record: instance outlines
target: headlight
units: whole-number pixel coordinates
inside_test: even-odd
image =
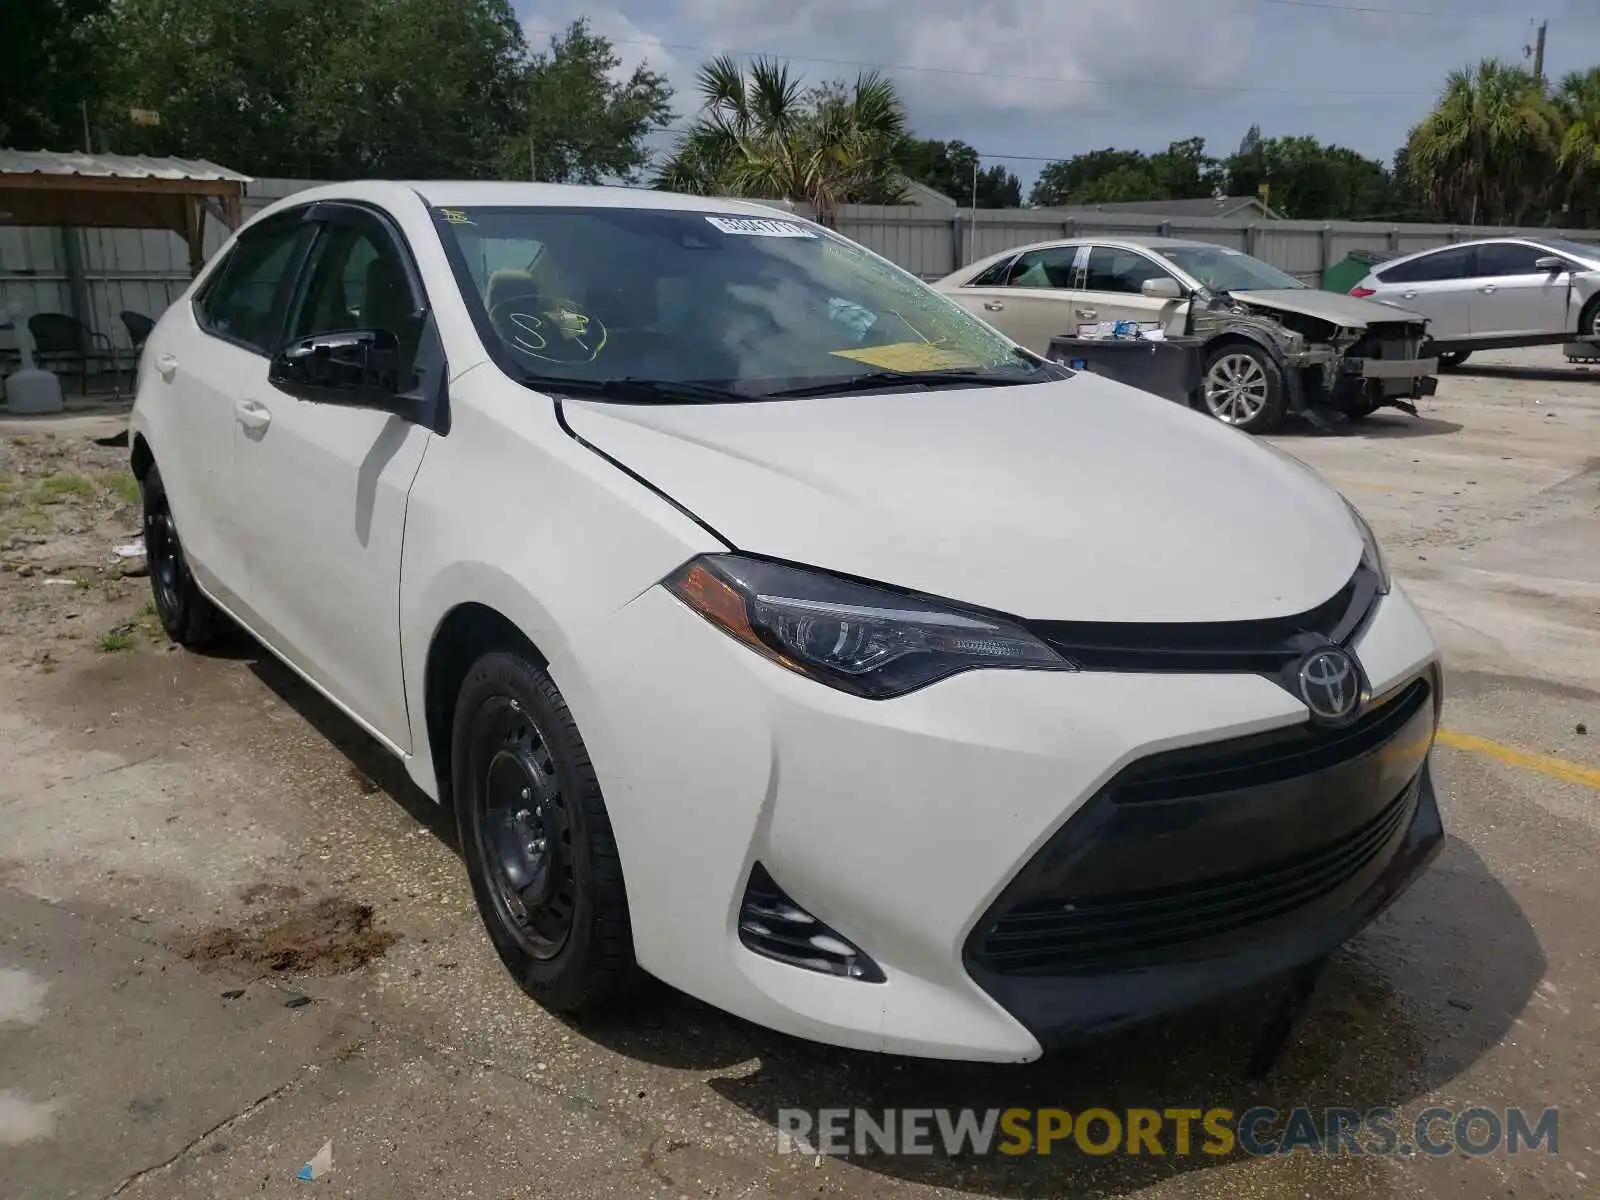
[[[1004,620],[946,602],[902,594],[823,573],[740,556],[719,554],[697,557],[663,583],[688,606],[747,646],[782,666],[839,690],[876,700],[902,695],[954,674],[980,668],[1073,670],[1077,668],[1035,636]]]
[[[1364,542],[1362,564],[1376,575],[1378,582],[1379,594],[1388,594],[1390,587],[1390,578],[1386,563],[1375,535],[1367,521],[1349,500],[1345,498],[1345,503]]]

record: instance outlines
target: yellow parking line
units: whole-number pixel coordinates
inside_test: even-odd
[[[1512,766],[1523,767],[1565,781],[1600,789],[1600,769],[1590,768],[1558,758],[1534,754],[1481,737],[1441,727],[1437,735],[1437,741],[1454,748],[1485,755]]]

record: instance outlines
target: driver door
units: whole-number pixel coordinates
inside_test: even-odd
[[[1080,290],[1075,293],[1076,308],[1087,315],[1086,321],[1132,321],[1142,325],[1157,324],[1167,333],[1180,336],[1185,328],[1189,302],[1185,300],[1147,297],[1142,293],[1142,284],[1149,279],[1169,279],[1179,284],[1175,276],[1151,256],[1131,248],[1096,245],[1088,248]]]
[[[235,442],[236,504],[247,531],[247,603],[255,629],[271,646],[353,716],[401,752],[410,752],[410,737],[402,678],[398,610],[402,539],[408,493],[433,433],[389,412],[302,401],[274,388],[261,371],[247,385]],[[415,354],[426,306],[403,234],[373,208],[341,204],[317,206],[318,231],[285,325],[285,341],[342,330],[380,328],[397,334],[405,353]]]

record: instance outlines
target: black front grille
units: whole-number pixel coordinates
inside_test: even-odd
[[[1409,825],[1436,723],[1436,676],[1430,669],[1372,702],[1353,722],[1337,728],[1312,723],[1152,754],[1125,766],[1067,820],[1010,882],[969,936],[964,955],[975,973],[990,976],[1087,976],[1216,957],[1271,939],[1290,928],[1332,919],[1378,880]]]
[[[1245,673],[1274,675],[1285,670],[1307,652],[1330,642],[1345,644],[1357,635],[1376,605],[1379,594],[1377,577],[1363,564],[1340,591],[1316,608],[1291,616],[1256,621],[1136,623],[1035,620],[1025,623],[1028,629],[1085,670],[1170,673]]]
[[[1386,808],[1352,832],[1312,854],[1266,869],[1162,888],[1031,903],[1014,908],[994,923],[978,954],[984,966],[1001,974],[1046,970],[1058,974],[1117,971],[1179,960],[1228,936],[1294,912],[1331,893],[1369,867],[1401,829],[1411,807],[1414,786],[1409,785]]]
[[[1418,678],[1389,698],[1381,699],[1349,725],[1334,728],[1309,723],[1226,742],[1157,754],[1136,763],[1117,777],[1108,793],[1116,804],[1134,804],[1206,796],[1272,784],[1313,774],[1366,754],[1396,736],[1430,701],[1432,691],[1426,678]]]

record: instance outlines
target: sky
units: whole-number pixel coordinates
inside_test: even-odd
[[[1176,140],[1201,135],[1214,155],[1230,154],[1253,123],[1268,137],[1305,134],[1387,161],[1428,109],[1450,70],[1491,55],[1526,63],[1537,19],[1548,19],[1544,70],[1552,77],[1600,63],[1600,4],[1593,0],[1530,0],[1534,8],[1504,0],[988,0],[603,0],[514,0],[531,46],[539,49],[571,20],[587,14],[594,31],[611,39],[626,71],[645,61],[674,82],[679,125],[694,116],[694,70],[715,52],[764,53],[786,58],[807,80],[852,79],[863,69],[880,68],[896,82],[917,136],[964,141],[980,150],[985,167],[1002,163],[1029,184],[1043,162],[1106,146],[1155,151]]]

